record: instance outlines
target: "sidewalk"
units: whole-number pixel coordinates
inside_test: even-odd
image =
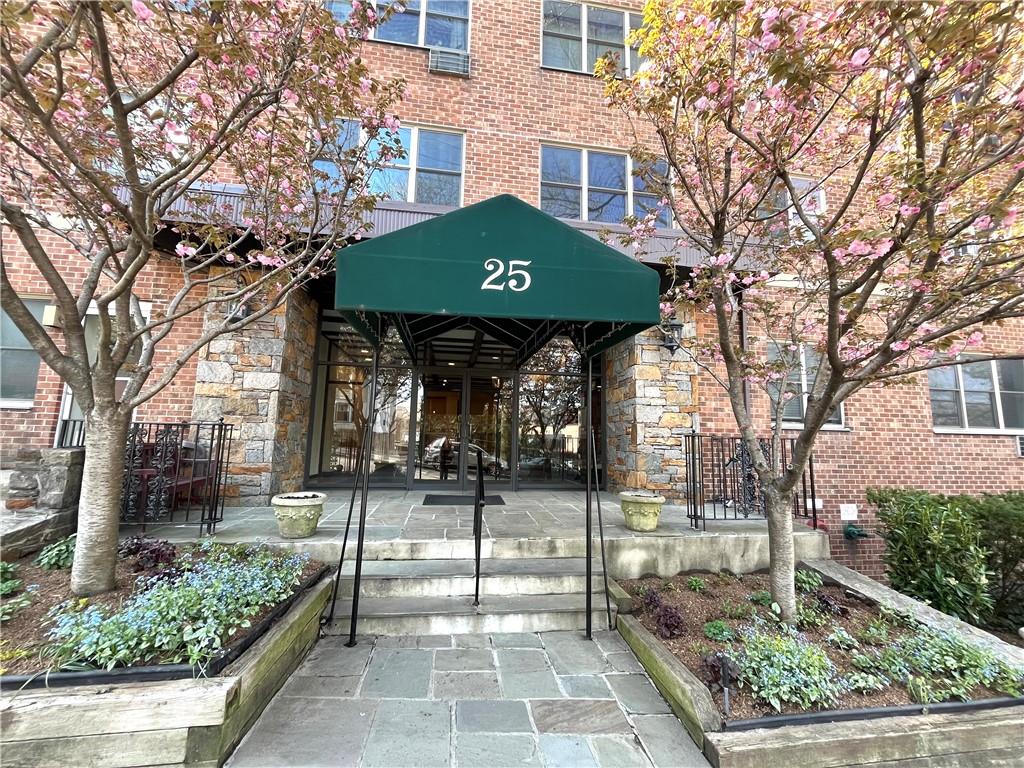
[[[364,638],[355,649],[346,648],[342,637],[323,638],[267,708],[226,765],[230,768],[340,766],[375,768],[447,766],[491,768],[521,766],[625,768],[629,766],[668,768],[705,768],[709,765],[616,632],[595,633],[596,642],[588,642],[579,631],[533,634]]]

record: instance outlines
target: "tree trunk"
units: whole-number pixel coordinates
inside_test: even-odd
[[[77,537],[71,577],[71,591],[78,596],[88,596],[110,591],[116,587],[115,575],[125,450],[130,417],[112,408],[104,409],[97,408],[86,414],[85,451],[78,519]]]
[[[790,624],[794,621],[796,612],[795,573],[795,553],[793,537],[793,523],[790,503],[792,492],[780,495],[777,491],[771,491],[766,494],[766,509],[768,522],[770,565],[769,579],[772,599],[781,608],[781,618]]]

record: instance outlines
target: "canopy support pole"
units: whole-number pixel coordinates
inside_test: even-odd
[[[593,468],[594,458],[592,452],[593,442],[587,438],[586,457],[586,499],[585,510],[586,516],[585,533],[586,537],[585,600],[586,617],[585,622],[587,639],[592,639],[592,514]],[[584,399],[585,417],[585,435],[589,435],[592,428],[592,387],[593,383],[592,368],[592,357],[587,356],[587,365],[586,390]]]
[[[609,632],[613,629],[608,582],[606,558],[606,549],[603,524],[602,508],[600,498],[600,484],[598,467],[596,461],[597,454],[596,449],[596,432],[591,428],[589,437],[591,444],[591,450],[595,460],[593,469],[597,507],[597,514],[599,534],[602,575],[608,627]]]
[[[356,637],[360,591],[362,562],[363,561],[370,467],[372,459],[373,433],[373,425],[370,421],[364,441],[364,452],[362,464],[360,513],[353,587],[353,591],[349,639],[345,646],[353,648],[356,644]],[[379,345],[373,347],[369,406],[367,410],[369,420],[376,418],[377,383],[380,349]]]

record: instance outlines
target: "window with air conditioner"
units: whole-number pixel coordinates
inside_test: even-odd
[[[390,6],[395,5],[395,11],[372,31],[370,39],[398,44],[465,52],[469,52],[469,0],[409,0],[399,13],[399,3],[390,3],[383,0],[375,0],[373,3],[378,12],[384,13]],[[330,0],[328,7],[339,21],[346,19],[351,12],[351,3],[343,0]]]

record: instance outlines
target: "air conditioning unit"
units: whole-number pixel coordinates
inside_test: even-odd
[[[429,50],[428,72],[457,75],[466,77],[470,76],[470,56],[466,52],[435,48]]]
[[[1024,458],[1024,435],[1022,435],[1017,437],[1017,456]]]

